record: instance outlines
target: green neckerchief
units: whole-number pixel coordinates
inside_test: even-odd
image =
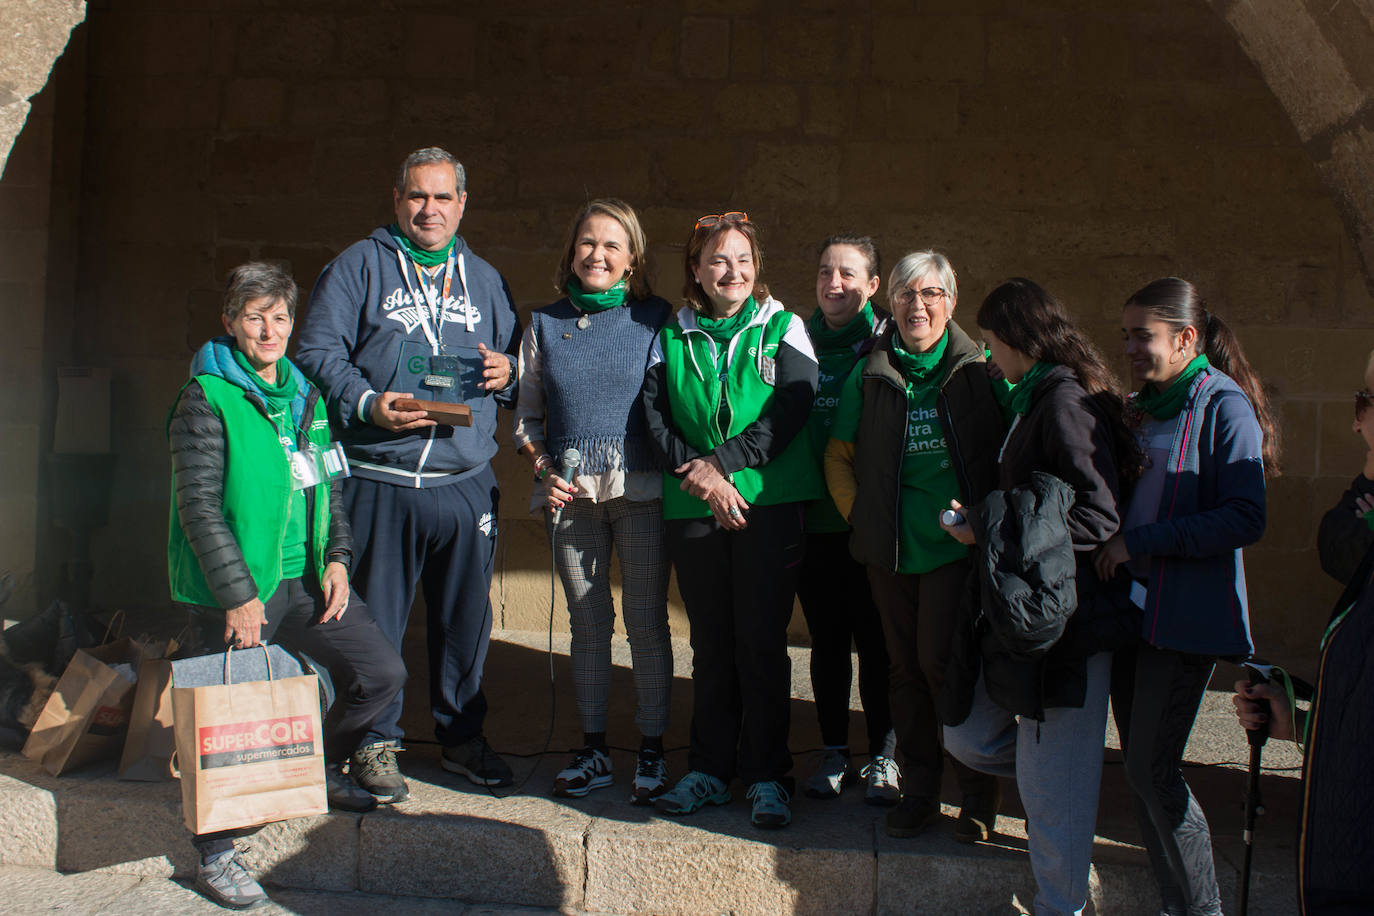
[[[872,334],[873,312],[870,301],[866,301],[854,318],[839,329],[833,329],[826,323],[824,313],[818,307],[808,321],[808,330],[817,350],[838,350],[852,347]]]
[[[402,233],[398,225],[394,223],[388,227],[392,236],[410,259],[420,266],[429,267],[434,267],[445,263],[449,252],[455,243],[455,239],[451,239],[449,244],[438,250],[434,251],[417,248],[411,240]]]
[[[586,292],[576,276],[569,276],[568,281],[568,296],[574,306],[586,313],[596,313],[620,306],[625,302],[629,283],[623,278],[603,292]]]
[[[702,313],[697,316],[697,325],[717,343],[719,350],[723,353],[730,340],[753,319],[759,307],[752,294],[734,315],[723,319],[714,319]]]
[[[232,351],[236,361],[248,374],[251,382],[255,385],[267,404],[271,414],[282,416],[284,429],[279,426],[279,432],[294,441],[295,436],[290,433],[297,420],[292,415],[292,402],[297,396],[299,392],[291,372],[290,364],[284,356],[276,365],[276,384],[270,384],[261,377],[238,348],[234,347]]]
[[[894,330],[892,334],[892,353],[897,366],[908,383],[919,386],[928,383],[943,358],[947,346],[949,334],[947,328],[937,343],[926,353],[912,353],[905,348],[900,333]]]
[[[1015,414],[1011,406],[1011,398],[1015,387],[1003,374],[1000,378],[994,379],[990,377],[990,381],[992,385],[994,397],[1003,415],[1004,420],[1009,423]],[[991,351],[985,347],[984,352],[985,362],[991,362]]]
[[[1157,420],[1166,421],[1175,417],[1182,409],[1192,382],[1198,373],[1211,366],[1205,354],[1199,354],[1184,369],[1161,393],[1153,383],[1146,383],[1133,399],[1134,406]]]
[[[1014,414],[1023,415],[1028,411],[1032,394],[1037,384],[1058,364],[1041,360],[1035,363],[1018,382],[1012,386],[1008,400],[1008,406]]]

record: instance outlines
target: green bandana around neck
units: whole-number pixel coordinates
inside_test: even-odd
[[[276,362],[276,383],[268,383],[249,362],[245,355],[235,345],[232,349],[233,356],[238,365],[247,372],[252,383],[257,387],[264,398],[273,409],[281,409],[289,405],[299,392],[291,371],[290,364],[284,356]]]
[[[818,350],[834,350],[851,348],[872,334],[873,314],[871,302],[866,301],[855,317],[839,329],[833,329],[826,323],[824,315],[819,306],[808,321],[808,331]]]
[[[1023,415],[1027,413],[1033,392],[1038,383],[1059,364],[1040,360],[1035,363],[1018,382],[1012,386],[1008,399],[1008,406],[1014,414]]]
[[[455,243],[456,237],[450,240],[448,245],[436,251],[431,251],[419,248],[401,231],[398,224],[393,223],[389,228],[390,233],[400,247],[413,262],[424,267],[433,267],[446,263],[449,252]]]
[[[697,325],[720,345],[724,346],[741,330],[748,325],[758,311],[758,305],[752,294],[734,315],[723,319],[712,318],[704,314],[697,315]]]
[[[913,385],[922,385],[929,381],[943,358],[949,338],[949,333],[947,327],[938,342],[926,353],[912,353],[906,349],[899,332],[894,329],[892,336],[892,351],[893,357],[904,378]]]
[[[1146,383],[1133,399],[1134,406],[1156,420],[1167,421],[1177,416],[1186,401],[1191,384],[1199,372],[1210,367],[1210,362],[1205,354],[1198,354],[1184,369],[1162,392],[1152,383]]]
[[[626,299],[628,290],[628,281],[623,278],[604,291],[598,292],[586,292],[576,276],[569,276],[568,281],[568,296],[574,306],[586,313],[596,313],[623,305]]]

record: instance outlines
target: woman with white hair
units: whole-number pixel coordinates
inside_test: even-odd
[[[938,710],[960,605],[977,594],[966,547],[945,536],[937,519],[954,497],[966,504],[979,503],[997,483],[997,454],[1005,429],[982,349],[951,319],[957,303],[957,277],[947,258],[933,250],[905,255],[890,273],[888,292],[893,325],[854,369],[844,387],[826,451],[826,480],[838,510],[852,523],[851,552],[867,569],[873,597],[879,609],[891,663],[891,705],[898,748],[903,756],[903,801],[886,816],[886,831],[894,837],[916,836],[939,817],[943,758]],[[954,836],[965,843],[987,838],[994,827],[1000,795],[997,779],[955,763],[963,800]]]

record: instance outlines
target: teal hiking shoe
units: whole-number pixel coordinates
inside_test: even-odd
[[[753,801],[751,820],[755,826],[768,829],[777,829],[787,826],[791,819],[789,806],[790,795],[778,781],[761,781],[750,786],[746,796]]]
[[[715,777],[699,771],[690,771],[669,791],[659,796],[654,802],[656,809],[664,814],[675,815],[685,815],[693,813],[708,804],[723,805],[730,802],[731,795],[725,783]]]

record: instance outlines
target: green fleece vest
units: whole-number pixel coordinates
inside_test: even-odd
[[[731,339],[724,362],[718,362],[716,342],[694,325],[685,329],[675,318],[659,332],[671,411],[677,431],[696,451],[706,454],[745,429],[766,411],[773,401],[775,361],[780,344],[795,316],[776,305],[764,304],[752,322]],[[806,435],[798,433],[779,456],[763,466],[737,470],[730,478],[747,503],[763,505],[810,501],[826,495],[823,480],[813,459]],[[706,502],[680,490],[680,480],[665,473],[663,509],[665,519],[706,517],[712,514]],[[719,428],[719,405],[724,397],[728,411],[728,429]]]
[[[266,604],[281,582],[283,538],[286,530],[292,485],[288,460],[273,424],[239,386],[212,375],[201,375],[191,380],[201,386],[211,407],[224,423],[222,512],[258,588],[258,598]],[[209,607],[220,607],[207,583],[200,562],[186,538],[177,515],[173,479],[169,529],[168,565],[171,593],[174,600]],[[317,487],[311,502],[309,554],[317,576],[323,575],[329,526],[328,486]],[[323,398],[317,398],[306,436],[319,447],[329,446],[329,431]]]

